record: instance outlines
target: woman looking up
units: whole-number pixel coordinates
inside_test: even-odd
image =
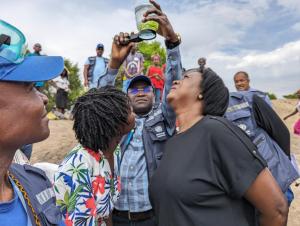
[[[153,177],[150,188],[152,201],[159,226],[180,226],[184,225],[195,226],[201,225],[210,226],[220,225],[225,226],[241,225],[246,226],[258,225],[263,226],[286,226],[288,210],[287,203],[279,187],[267,168],[266,163],[258,153],[256,147],[242,131],[222,117],[227,109],[229,94],[221,78],[209,69],[205,69],[202,74],[199,69],[192,69],[185,72],[182,80],[173,82],[172,89],[167,97],[168,101],[175,111],[179,124],[179,134],[171,138],[165,146],[165,153],[160,165]]]

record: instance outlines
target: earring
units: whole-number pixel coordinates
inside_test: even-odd
[[[203,95],[201,94],[199,94],[198,97],[199,100],[202,100],[203,99]]]

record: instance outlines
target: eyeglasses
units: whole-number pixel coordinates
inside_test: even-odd
[[[2,57],[14,63],[21,63],[24,59],[27,47],[26,43],[26,39],[22,32],[15,27],[9,24],[2,20],[0,20],[0,57]]]
[[[148,93],[152,91],[152,87],[151,86],[147,86],[143,88],[130,88],[128,91],[129,93],[133,95],[137,95],[139,92]]]

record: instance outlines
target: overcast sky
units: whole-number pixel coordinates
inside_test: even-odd
[[[197,66],[197,59],[204,55],[208,60],[208,66],[215,70],[225,81],[229,88],[233,90],[232,76],[237,70],[244,70],[250,73],[252,87],[281,95],[292,93],[300,88],[300,0],[179,0],[158,0],[171,21],[176,32],[180,33],[183,41],[181,47],[183,66],[189,68]],[[87,57],[95,54],[95,45],[100,42],[105,45],[105,56],[109,55],[113,35],[121,31],[136,31],[134,15],[134,0],[114,0],[110,1],[98,0],[32,0],[24,1],[12,0],[8,1],[0,0],[1,5],[0,12],[0,18],[16,26],[23,31],[27,39],[30,50],[35,42],[41,43],[43,47],[43,53],[50,55],[62,55],[78,65],[81,69]]]

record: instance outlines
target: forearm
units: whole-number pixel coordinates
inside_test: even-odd
[[[108,67],[105,72],[104,75],[103,75],[98,79],[103,79],[101,78],[105,79],[105,83],[104,85],[108,85],[113,86],[115,85],[115,81],[118,73],[118,69],[115,69]],[[101,84],[103,87],[103,84],[99,80],[98,82],[98,86],[99,88]]]
[[[262,214],[260,216],[260,226],[286,226],[287,224],[287,214],[288,213],[278,212],[278,214],[274,216],[266,216]]]
[[[83,74],[85,84],[86,83],[88,82],[88,68],[85,66]]]
[[[296,114],[297,114],[298,110],[297,112],[297,108],[295,111],[288,115],[283,118],[286,119]]]

